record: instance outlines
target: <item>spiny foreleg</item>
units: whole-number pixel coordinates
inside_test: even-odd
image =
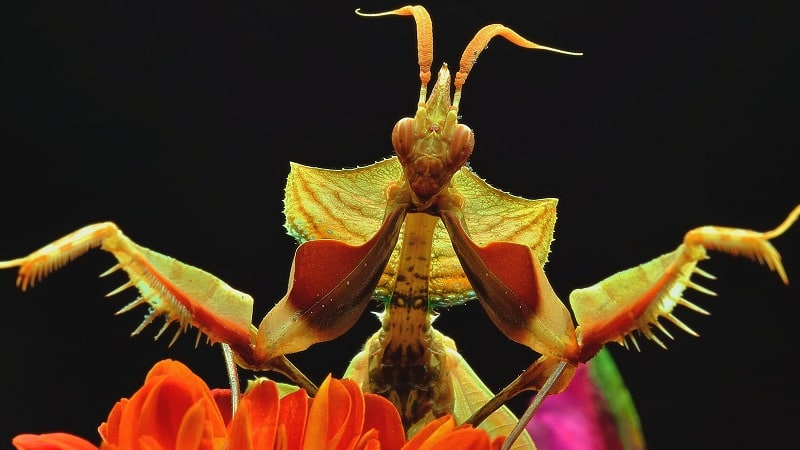
[[[129,281],[106,295],[112,296],[134,286],[140,292],[138,297],[118,311],[117,315],[147,304],[149,310],[143,321],[131,334],[138,334],[157,317],[164,316],[165,323],[156,335],[157,340],[172,323],[178,323],[178,329],[170,344],[191,327],[196,327],[210,342],[222,343],[232,388],[236,391],[236,364],[263,370],[273,370],[283,374],[311,393],[316,393],[316,386],[283,355],[268,359],[259,359],[253,351],[257,330],[252,324],[253,299],[247,294],[234,289],[216,277],[202,270],[138,245],[124,235],[113,222],[104,222],[86,226],[59,239],[22,258],[0,262],[0,269],[19,267],[17,285],[24,291],[49,274],[93,248],[100,248],[113,254],[119,262],[100,276],[105,276],[121,269],[128,275]]]
[[[683,243],[675,250],[636,267],[619,272],[590,287],[573,291],[570,296],[570,302],[579,326],[578,333],[581,346],[581,361],[589,360],[606,342],[615,341],[627,346],[627,338],[638,348],[633,332],[637,331],[661,346],[665,347],[652,328],[657,328],[668,337],[673,337],[657,319],[664,317],[679,328],[693,335],[698,335],[673,314],[674,307],[681,305],[699,313],[709,313],[683,297],[684,289],[690,288],[709,295],[717,295],[713,292],[694,282],[691,278],[694,274],[710,279],[715,277],[696,266],[700,261],[707,259],[709,250],[725,252],[735,256],[745,256],[764,264],[779,275],[784,283],[789,282],[779,253],[769,241],[783,234],[800,216],[800,205],[797,205],[782,223],[774,229],[764,232],[735,228],[715,226],[704,226],[693,229],[686,233]]]
[[[137,334],[157,317],[164,316],[167,321],[155,337],[160,337],[170,324],[177,323],[179,328],[172,342],[191,326],[196,327],[213,342],[223,342],[229,344],[237,354],[247,355],[256,330],[251,323],[253,300],[249,295],[235,290],[219,279],[204,271],[138,245],[125,236],[113,222],[104,222],[86,226],[63,237],[43,247],[24,257],[0,262],[0,268],[20,267],[16,283],[24,291],[49,274],[93,248],[100,248],[113,254],[119,262],[100,276],[105,276],[121,269],[128,275],[129,280],[106,296],[112,296],[134,286],[139,292],[139,297],[119,310],[118,314],[126,312],[140,305],[149,305],[149,311],[144,320],[131,334]]]
[[[766,265],[780,276],[784,284],[788,284],[788,277],[782,264],[780,254],[769,241],[785,232],[800,216],[800,205],[797,205],[779,226],[772,230],[764,232],[735,228],[712,226],[705,226],[693,229],[685,235],[684,244],[695,252],[701,253],[706,249],[724,252],[736,256],[744,256]]]

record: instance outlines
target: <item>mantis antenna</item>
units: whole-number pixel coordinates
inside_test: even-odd
[[[501,24],[490,24],[479,30],[465,48],[459,63],[459,69],[455,76],[453,83],[455,90],[451,109],[457,111],[459,106],[462,88],[480,53],[486,48],[489,41],[498,35],[505,38],[512,43],[524,48],[544,50],[570,55],[580,56],[584,53],[567,51],[541,45],[528,40],[509,28]],[[433,55],[432,23],[428,12],[421,6],[407,6],[390,11],[375,13],[364,13],[356,8],[355,13],[364,17],[377,17],[389,15],[400,15],[404,16],[413,15],[417,26],[418,55],[419,73],[421,84],[419,104],[425,104],[427,92],[427,86],[431,77],[430,69],[432,64]]]

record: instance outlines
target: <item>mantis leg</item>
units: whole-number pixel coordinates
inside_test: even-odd
[[[789,282],[779,253],[769,241],[783,234],[797,219],[800,214],[800,204],[793,209],[782,223],[773,230],[762,232],[737,228],[714,226],[704,226],[693,229],[686,233],[683,243],[675,250],[638,266],[617,273],[590,287],[573,291],[570,296],[570,302],[578,324],[578,334],[581,345],[581,361],[587,361],[607,342],[615,341],[627,346],[626,338],[639,347],[632,332],[636,331],[660,345],[666,347],[651,327],[657,328],[668,337],[673,337],[658,320],[663,316],[679,328],[693,335],[697,334],[672,313],[679,304],[703,315],[708,312],[681,296],[685,289],[690,288],[709,295],[717,294],[690,279],[695,274],[710,279],[715,277],[696,266],[701,261],[708,258],[708,250],[720,251],[736,256],[745,256],[762,263],[778,274],[784,283]]]
[[[164,316],[166,321],[156,337],[161,336],[171,323],[178,323],[178,329],[172,341],[191,326],[198,328],[213,342],[225,342],[238,354],[247,354],[256,331],[251,323],[253,300],[248,294],[235,290],[221,280],[202,270],[136,244],[121,232],[113,222],[104,222],[86,226],[55,241],[24,257],[0,262],[0,269],[19,267],[17,284],[23,291],[30,287],[50,273],[93,248],[100,248],[113,254],[118,263],[100,276],[105,276],[121,269],[129,275],[129,281],[106,295],[112,296],[132,287],[136,287],[140,294],[138,298],[121,309],[118,313],[126,312],[140,305],[149,305],[150,311],[141,324],[132,334],[138,334],[158,316]]]
[[[136,244],[112,222],[97,223],[83,227],[43,247],[24,257],[0,262],[0,269],[19,267],[17,285],[24,291],[53,271],[96,247],[113,254],[118,263],[100,276],[105,276],[122,269],[130,279],[106,296],[112,296],[134,286],[139,292],[140,296],[117,312],[123,313],[143,304],[149,306],[149,313],[132,334],[138,334],[157,317],[164,316],[165,324],[157,334],[158,339],[173,322],[179,325],[172,342],[190,327],[198,328],[213,343],[219,342],[229,345],[235,364],[254,370],[273,370],[282,373],[313,394],[317,388],[284,355],[305,349],[312,344],[335,338],[348,330],[365,309],[395,244],[405,215],[405,207],[390,210],[383,225],[373,238],[362,245],[350,245],[334,240],[318,240],[304,243],[297,251],[287,294],[266,317],[258,329],[252,325],[253,298],[247,294],[234,289],[210,273]],[[229,363],[229,376],[235,377]]]

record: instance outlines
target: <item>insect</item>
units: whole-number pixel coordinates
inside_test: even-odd
[[[292,292],[268,315],[255,336],[250,326],[251,299],[204,272],[138,247],[110,223],[86,227],[27,257],[2,263],[3,267],[21,266],[20,281],[23,289],[46,272],[97,244],[114,253],[127,273],[143,298],[132,306],[148,303],[156,315],[163,314],[179,323],[181,331],[190,325],[233,348],[239,363],[249,368],[280,370],[306,384],[283,356],[320,341],[332,339],[345,331],[364,310],[377,285],[379,294],[391,298],[383,321],[390,327],[399,310],[402,318],[426,328],[425,291],[433,291],[433,275],[425,275],[424,262],[402,274],[404,257],[430,258],[438,249],[411,250],[440,242],[453,242],[453,250],[445,245],[444,253],[459,258],[461,286],[451,291],[463,293],[469,284],[479,295],[492,318],[505,333],[546,356],[525,373],[554,370],[565,360],[567,372],[605,342],[619,340],[636,329],[648,333],[649,322],[604,328],[584,334],[580,346],[563,303],[548,291],[532,293],[536,299],[545,298],[545,312],[534,307],[531,297],[506,295],[504,285],[519,290],[547,282],[539,268],[546,258],[552,226],[540,212],[523,214],[535,217],[534,227],[551,227],[550,231],[535,230],[537,240],[547,241],[544,248],[529,243],[498,238],[498,229],[485,230],[487,247],[474,246],[472,241],[481,242],[477,221],[470,220],[470,198],[458,189],[467,190],[468,169],[461,169],[471,150],[470,131],[458,126],[457,100],[449,98],[449,74],[443,70],[429,98],[414,118],[399,123],[395,133],[399,159],[408,173],[416,160],[425,165],[426,175],[439,174],[433,167],[439,159],[419,155],[411,144],[423,133],[464,143],[460,146],[449,145],[442,178],[434,183],[400,181],[398,160],[386,161],[357,172],[333,172],[347,187],[369,184],[344,177],[364,176],[372,183],[378,174],[391,175],[368,189],[368,200],[379,200],[383,207],[377,220],[384,223],[364,236],[339,236],[335,241],[311,240],[302,246],[295,261],[293,289],[321,288],[324,295]],[[771,232],[759,233],[717,228],[699,229],[687,234],[686,251],[681,250],[649,264],[647,271],[669,283],[695,287],[688,279],[699,256],[692,253],[702,246],[714,249],[730,235],[735,250],[764,259],[785,278],[778,257],[766,241],[782,233],[798,217],[796,208],[784,223]],[[355,361],[350,374],[367,378],[375,390],[387,389],[407,413],[405,418],[410,429],[436,412],[404,408],[413,392],[400,392],[403,380],[372,379],[369,360],[361,357]],[[621,313],[629,315],[629,297],[599,318],[591,317],[599,309],[587,303],[596,299],[591,288],[574,295],[587,299],[577,302],[578,321],[583,329]],[[405,350],[378,342],[382,352],[402,361],[399,365],[382,358],[382,367],[400,367],[411,373],[417,366],[409,355],[414,341],[405,341]],[[319,193],[330,179],[314,184],[315,170],[296,166],[293,182]],[[309,222],[294,225],[296,234],[328,234],[327,223],[314,230]],[[612,286],[639,282],[629,271],[601,286]],[[542,379],[521,380],[511,391],[540,386]],[[484,46],[479,39],[465,56],[467,67]],[[686,256],[686,263],[676,265],[683,273],[669,273],[668,263]],[[317,270],[313,264],[325,259],[342,264]],[[185,285],[187,280],[203,280],[199,290],[191,290]],[[521,314],[506,311],[509,301],[512,307],[531,309]],[[535,202],[543,209],[554,208],[553,201]],[[433,334],[437,344],[447,348],[448,340]],[[306,323],[282,329],[283,323],[299,323],[313,315]],[[297,207],[304,210],[314,205],[298,200]],[[447,176],[457,177],[451,192]],[[450,291],[445,286],[438,295],[445,299]],[[420,103],[426,100],[424,77]],[[356,249],[348,239],[363,240]],[[421,120],[431,120],[435,126],[417,124]],[[401,226],[406,228],[395,249]],[[461,97],[457,74],[456,98]],[[304,211],[295,211],[294,218],[302,217]],[[472,185],[485,189],[475,178]],[[389,187],[388,199],[380,195]],[[539,253],[532,258],[528,247]],[[558,382],[566,384],[568,373]],[[429,277],[423,282],[407,281]],[[364,217],[352,217],[360,224]],[[421,16],[420,10],[412,9],[412,13]],[[650,302],[640,307],[646,312]],[[216,288],[213,296],[206,290]],[[443,381],[432,380],[435,387]],[[250,348],[255,338],[256,350]]]

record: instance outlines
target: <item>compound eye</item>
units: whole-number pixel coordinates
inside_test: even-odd
[[[450,161],[458,166],[465,164],[469,158],[473,150],[475,144],[474,133],[468,126],[461,124],[457,125],[457,126],[451,142],[450,153]]]
[[[392,131],[392,144],[395,151],[401,161],[406,161],[411,153],[414,142],[414,120],[410,118],[403,118],[397,122]]]

